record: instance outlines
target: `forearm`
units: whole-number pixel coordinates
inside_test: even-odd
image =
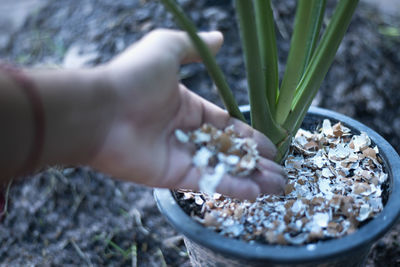
[[[1,167],[1,173],[10,176],[19,175],[21,171],[34,171],[32,170],[23,170],[25,162],[29,158],[29,154],[38,141],[35,135],[37,124],[32,111],[32,105],[42,105],[43,115],[43,143],[36,160],[35,167],[57,164],[86,164],[96,152],[107,132],[113,117],[115,108],[115,99],[109,89],[102,69],[75,70],[38,70],[24,71],[24,76],[31,81],[41,103],[33,103],[22,89],[21,83],[4,74],[0,80],[1,101],[0,124],[7,130],[0,133],[1,142],[7,149],[0,151],[1,162],[7,164]]]

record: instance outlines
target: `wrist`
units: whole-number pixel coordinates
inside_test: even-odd
[[[101,150],[110,131],[115,121],[118,110],[118,94],[111,82],[110,75],[110,69],[106,66],[99,66],[88,70],[88,75],[87,77],[89,81],[92,98],[93,112],[93,127],[87,125],[87,131],[90,133],[88,137],[92,140],[87,146],[87,155],[80,164],[90,164],[100,151]]]
[[[40,161],[40,166],[57,164],[70,165],[87,164],[92,158],[103,141],[108,132],[115,114],[115,97],[105,77],[103,67],[93,68],[94,69],[70,70],[32,71],[30,74],[35,83],[43,102],[46,125],[43,151],[43,155]]]

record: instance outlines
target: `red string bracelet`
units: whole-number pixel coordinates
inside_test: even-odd
[[[29,100],[31,104],[31,109],[33,116],[34,134],[33,139],[33,143],[27,158],[21,168],[19,175],[25,175],[30,173],[34,171],[38,164],[42,154],[44,145],[45,129],[45,114],[43,104],[39,94],[33,82],[26,76],[22,70],[10,65],[6,64],[0,62],[0,70],[7,74],[9,77],[13,79],[25,94]]]

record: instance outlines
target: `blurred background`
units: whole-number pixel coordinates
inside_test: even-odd
[[[12,185],[10,192],[10,203],[7,215],[0,224],[0,264],[6,266],[31,265],[49,266],[66,264],[96,266],[100,265],[125,266],[190,266],[181,235],[172,230],[156,209],[152,196],[151,189],[129,183],[116,182],[86,167],[70,168],[53,167],[40,174],[36,178]],[[47,68],[76,68],[93,66],[106,62],[151,30],[159,27],[176,28],[172,18],[158,1],[141,0],[0,0],[0,59],[25,66]],[[366,124],[384,136],[400,152],[400,0],[361,0],[353,20],[336,56],[335,60],[313,104],[346,114]],[[225,35],[225,43],[217,57],[239,104],[248,104],[244,66],[231,0],[177,0],[201,30],[220,30]],[[282,77],[289,47],[296,4],[295,0],[273,1],[277,29],[280,73]],[[377,242],[370,254],[367,266],[400,266],[399,224],[385,237]],[[182,82],[192,90],[209,100],[221,105],[217,92],[201,64],[190,64],[181,69]],[[328,1],[326,23],[335,6],[336,1]]]

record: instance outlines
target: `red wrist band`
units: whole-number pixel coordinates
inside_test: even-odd
[[[33,141],[30,151],[27,158],[21,168],[19,175],[25,175],[29,173],[34,171],[38,164],[43,151],[45,132],[45,114],[43,104],[39,94],[33,82],[26,76],[22,70],[7,64],[0,63],[0,71],[2,71],[15,81],[20,89],[24,92],[28,99],[31,105],[31,109],[33,117],[34,132]]]

